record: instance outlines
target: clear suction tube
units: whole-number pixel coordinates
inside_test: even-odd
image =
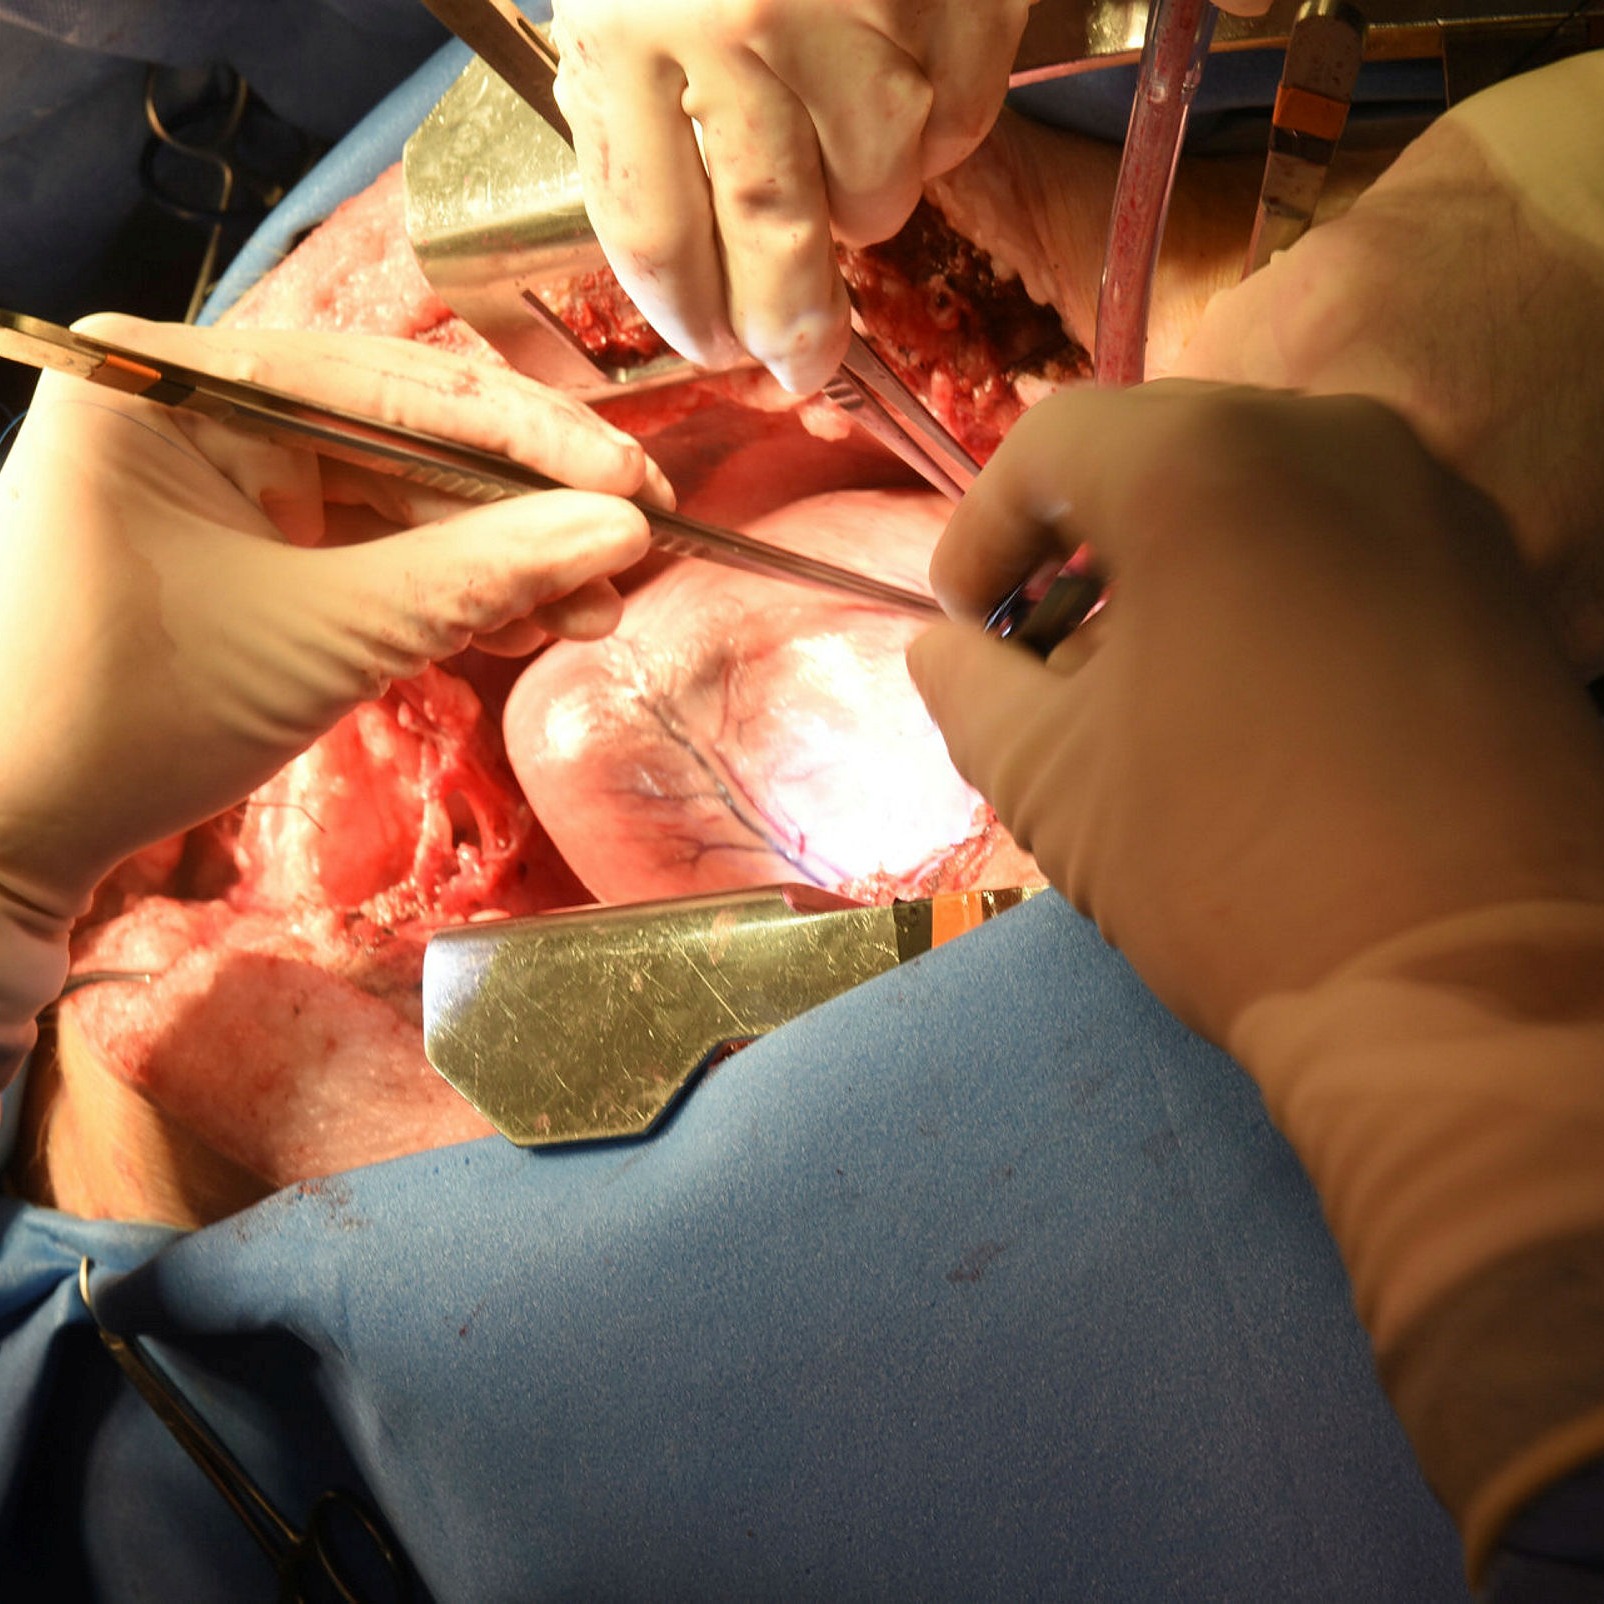
[[[1153,0],[1108,231],[1100,286],[1092,371],[1097,384],[1127,386],[1143,380],[1152,287],[1172,186],[1190,107],[1206,61],[1217,12],[1211,0]]]

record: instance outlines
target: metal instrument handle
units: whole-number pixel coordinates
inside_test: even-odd
[[[848,353],[836,375],[823,387],[825,393],[938,489],[955,501],[960,499],[979,473],[979,465],[855,330],[850,337]]]

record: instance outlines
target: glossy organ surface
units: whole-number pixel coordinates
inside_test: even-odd
[[[959,779],[907,678],[902,653],[919,622],[802,586],[687,562],[660,576],[633,598],[620,630],[598,645],[556,644],[527,669],[508,703],[505,725],[509,755],[523,787],[568,862],[597,896],[612,901],[800,879],[876,900],[960,885],[1012,883],[1035,876],[976,793]],[[834,492],[801,500],[754,522],[753,531],[768,540],[866,566],[902,585],[918,585],[947,507],[933,492],[901,490]]]

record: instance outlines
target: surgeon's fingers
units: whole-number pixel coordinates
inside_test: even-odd
[[[264,514],[280,536],[293,545],[314,546],[324,541],[326,530],[326,510],[320,462],[308,452],[280,448],[259,435],[248,433],[198,413],[175,411],[164,422],[173,435],[188,440],[199,457]],[[122,404],[136,411],[150,405],[130,396]],[[222,508],[216,508],[212,515],[222,518]]]
[[[1070,391],[1039,402],[1015,424],[955,510],[932,556],[929,575],[933,590],[952,617],[982,620],[1010,590],[1041,568],[1058,568],[1085,538],[1071,491],[1069,458],[1081,448],[1074,432],[1080,408],[1070,402]]]
[[[672,492],[640,444],[574,399],[504,367],[411,342],[387,337],[305,331],[238,331],[153,322],[109,312],[82,320],[76,327],[110,343],[135,346],[157,356],[229,379],[259,384],[335,408],[506,456],[565,483],[613,494],[640,495],[659,504],[671,504]]]
[[[322,603],[335,611],[371,655],[373,672],[385,678],[405,677],[484,638],[506,640],[511,629],[528,619],[548,633],[565,632],[570,623],[583,637],[597,634],[609,605],[596,585],[640,560],[650,547],[650,533],[643,512],[627,502],[586,492],[556,491],[472,509],[448,520],[377,541],[318,554],[326,564]]]
[[[534,608],[528,616],[502,628],[475,636],[475,647],[493,655],[518,658],[532,654],[553,637],[579,641],[599,640],[614,631],[623,615],[624,600],[609,580],[597,579],[582,584],[566,596]]]
[[[1085,701],[1075,684],[1087,661],[1083,655],[1058,657],[1050,667],[1024,651],[961,624],[936,624],[910,644],[906,656],[912,680],[943,735],[955,768],[989,800],[1022,848],[1038,850],[1037,832],[1044,819],[1072,814],[1077,799],[1066,791],[1067,777],[1086,771],[1086,764],[1062,758],[1066,748],[1084,740],[1080,710]],[[1055,866],[1042,865],[1052,875]]]
[[[591,64],[591,50],[560,26],[556,34],[563,58],[556,85],[557,100],[571,125],[588,215],[617,278],[647,319],[680,354],[711,369],[727,368],[740,360],[741,350],[729,326],[724,275],[707,176],[683,99],[687,88],[681,67],[668,56],[653,56],[643,62],[627,51],[606,51],[607,71]]]
[[[922,177],[928,179],[952,170],[980,144],[995,122],[1007,92],[1009,75],[1034,0],[1000,0],[992,5],[949,5],[940,13],[940,22],[920,56],[924,72],[936,91],[921,135]]]
[[[794,94],[806,117],[793,130],[803,153],[816,142],[819,163],[797,190],[796,208],[825,206],[836,238],[848,246],[863,246],[889,238],[905,223],[921,196],[923,144],[936,92],[918,60],[873,30],[852,29],[834,49],[809,35],[784,30],[761,46],[762,59],[777,80]]]
[[[1284,462],[1323,463],[1320,445],[1326,423],[1337,424],[1340,402],[1300,401],[1288,405],[1285,396],[1188,380],[1165,380],[1121,391],[1084,387],[1061,392],[1032,408],[1011,431],[958,507],[931,560],[931,586],[954,617],[982,618],[1008,590],[1046,563],[1061,561],[1085,544],[1111,579],[1148,540],[1185,538],[1207,526],[1234,535],[1290,513],[1269,489]]]
[[[840,30],[782,28],[759,29],[753,50],[805,106],[820,149],[830,215],[837,239],[857,247],[887,238],[901,227],[919,200],[923,180],[952,169],[986,137],[1005,99],[1010,69],[1029,8],[1028,0],[1004,0],[987,6],[952,4],[902,10]]]
[[[686,108],[699,117],[727,283],[731,326],[738,341],[792,393],[812,393],[838,368],[850,335],[848,300],[836,262],[818,140],[806,106],[757,58],[743,55],[724,65],[716,92],[700,102],[694,76],[687,89]]]

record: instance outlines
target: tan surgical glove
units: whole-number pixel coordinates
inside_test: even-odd
[[[1580,676],[1604,674],[1604,235],[1604,52],[1595,51],[1531,72],[1469,98],[1439,119],[1338,219],[1318,227],[1248,280],[1214,298],[1176,371],[1199,377],[1332,394],[1364,393],[1385,401],[1408,417],[1434,451],[1501,504]]]
[[[721,0],[555,0],[554,39],[562,59],[557,98],[574,131],[588,213],[618,278],[645,315],[682,354],[707,366],[728,366],[747,350],[797,394],[816,390],[841,361],[849,330],[847,297],[835,264],[833,238],[856,246],[887,238],[907,221],[926,178],[950,169],[981,142],[997,115],[1032,0],[772,0],[753,6]]]
[[[100,878],[128,854],[234,805],[362,700],[471,644],[524,653],[553,633],[589,638],[612,629],[621,603],[607,578],[641,558],[649,543],[644,516],[621,496],[669,494],[639,446],[577,405],[518,376],[405,342],[344,336],[214,332],[105,316],[87,326],[112,343],[141,344],[171,359],[510,454],[530,466],[584,487],[477,506],[278,446],[228,427],[58,375],[45,375],[0,479],[0,1071],[1,1085],[33,1042],[33,1013],[54,997],[66,970],[66,934]]]
[[[1473,1569],[1523,1500],[1604,1449],[1604,731],[1544,626],[1504,523],[1490,503],[1432,459],[1394,413],[1358,398],[1294,398],[1180,382],[1123,392],[1067,391],[1026,414],[955,514],[931,570],[948,608],[974,619],[1026,572],[1088,540],[1113,579],[1109,606],[1045,664],[964,624],[941,625],[913,644],[909,664],[957,763],[1050,876],[1183,1019],[1239,1056],[1318,1187],[1390,1391],[1430,1480],[1460,1523]]]

